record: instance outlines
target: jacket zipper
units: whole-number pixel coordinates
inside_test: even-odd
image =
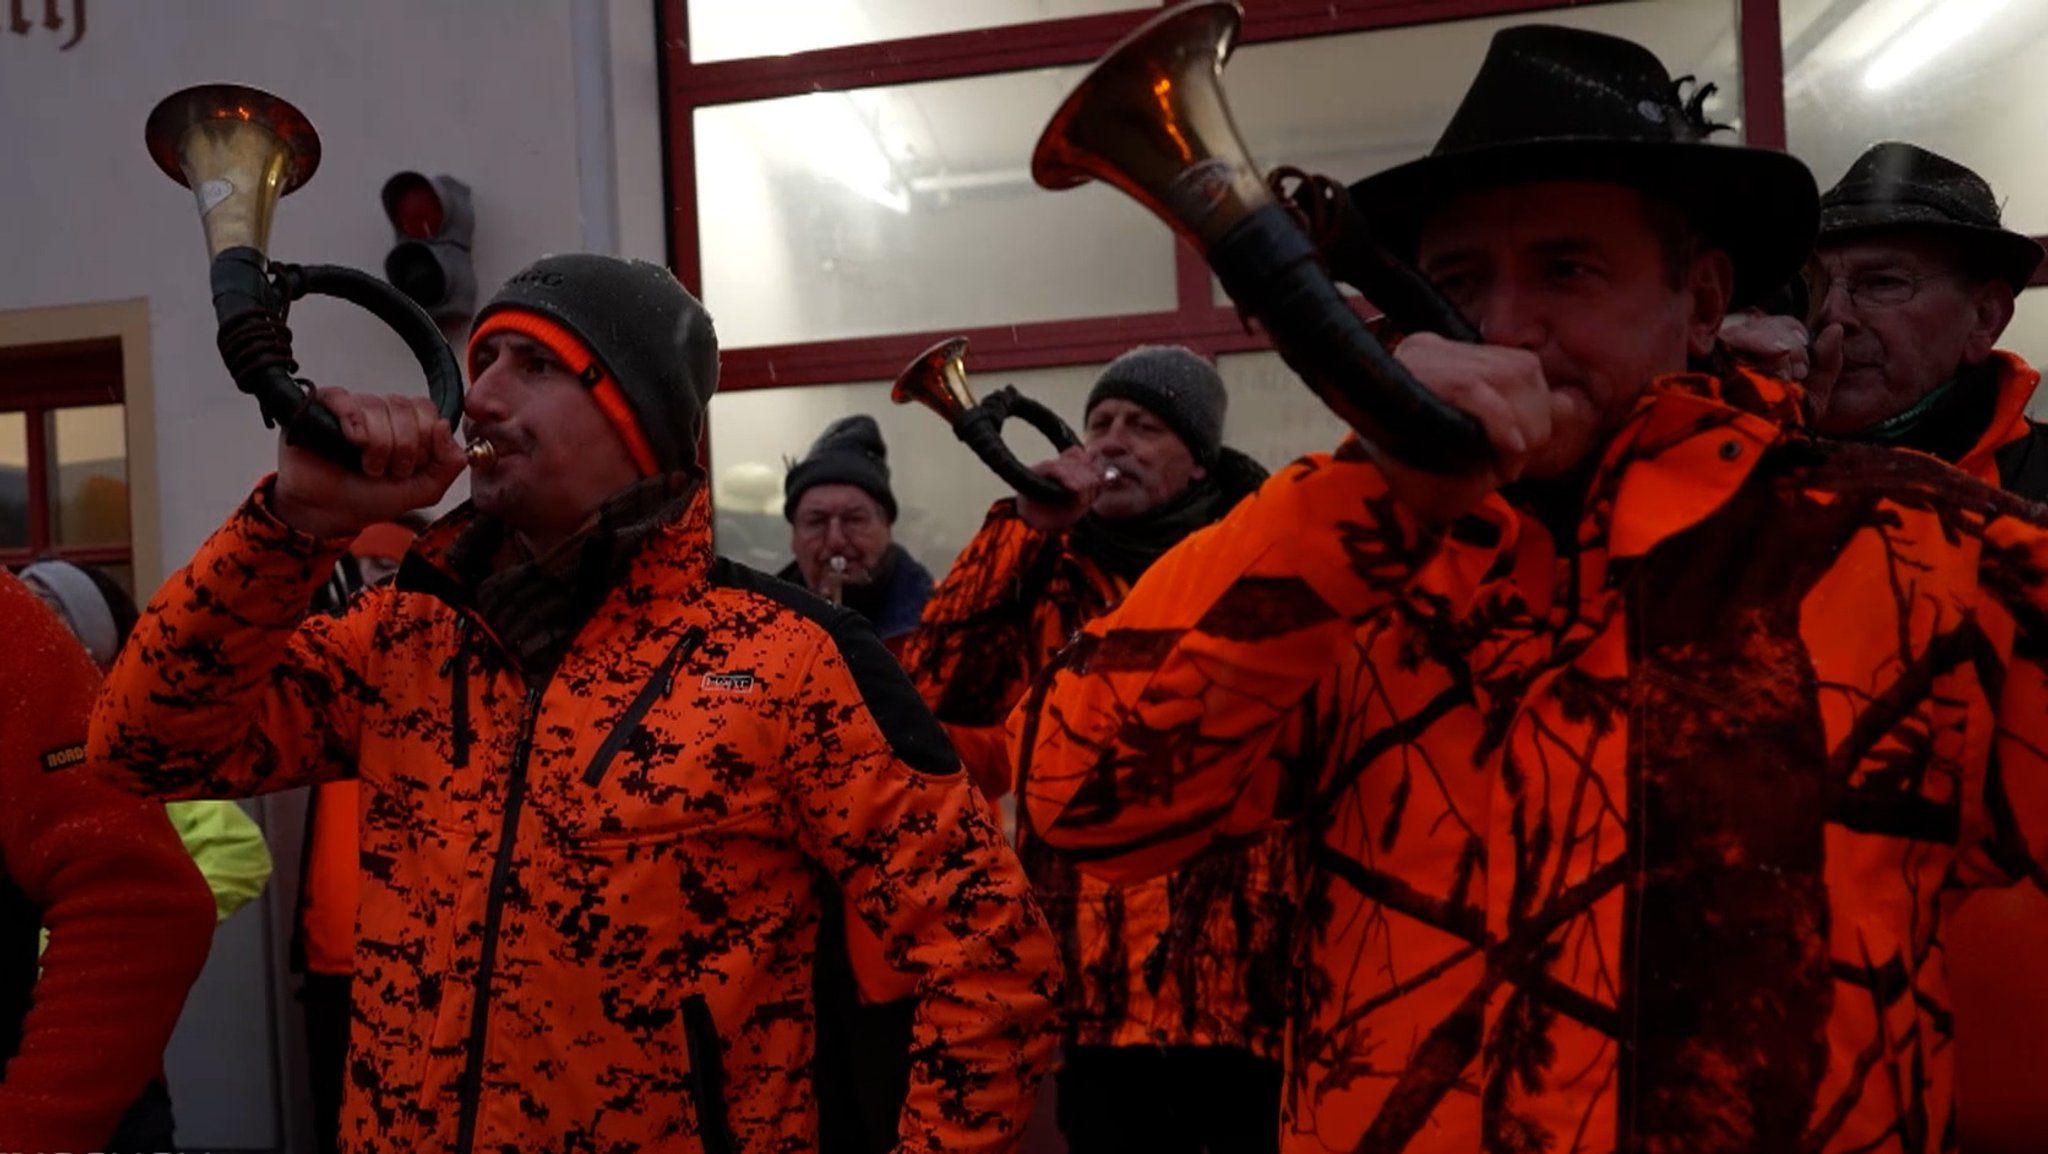
[[[494,976],[497,939],[502,913],[502,895],[509,875],[527,780],[527,772],[542,693],[538,686],[527,691],[520,733],[508,777],[502,822],[502,831],[488,889],[481,950],[464,1069],[459,1085],[460,1107],[455,1154],[470,1154],[473,1147],[480,1106],[484,1054],[491,1003],[491,984]]]
[[[681,1020],[690,1067],[685,1082],[697,1114],[700,1141],[705,1154],[736,1154],[737,1144],[728,1127],[724,1098],[721,1043],[706,998],[701,994],[691,994],[681,1002]]]
[[[686,630],[597,750],[583,777],[586,785],[595,786],[600,783],[612,761],[655,702],[673,692],[675,670],[705,639],[705,630],[694,626]]]
[[[470,630],[470,618],[461,615],[457,620],[455,650],[441,667],[440,674],[445,677],[452,675],[451,746],[451,766],[462,769],[468,765],[470,742],[468,731],[468,676],[469,658],[467,647]]]

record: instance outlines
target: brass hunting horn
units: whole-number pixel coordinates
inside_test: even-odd
[[[317,167],[321,147],[311,123],[287,101],[253,88],[218,83],[185,89],[162,100],[148,116],[145,133],[149,154],[168,176],[193,190],[206,236],[220,352],[239,389],[257,399],[267,425],[283,425],[286,439],[352,469],[359,465],[360,451],[348,441],[334,415],[312,396],[308,383],[297,378],[286,319],[291,302],[309,294],[333,296],[366,309],[396,331],[417,358],[439,413],[454,426],[461,418],[463,384],[459,363],[436,325],[416,303],[382,280],[343,266],[272,263],[265,255],[276,200],[304,184]],[[476,442],[467,449],[472,465],[486,464],[493,454],[487,442]]]
[[[1221,72],[1235,41],[1242,14],[1234,0],[1195,0],[1153,17],[1110,49],[1068,97],[1041,134],[1032,161],[1033,178],[1044,188],[1061,189],[1100,179],[1132,197],[1199,249],[1239,308],[1263,323],[1284,360],[1333,411],[1375,445],[1413,467],[1442,472],[1465,471],[1492,458],[1479,423],[1426,390],[1390,355],[1341,296],[1316,245],[1261,175],[1235,127],[1221,86]],[[1372,246],[1342,188],[1325,183],[1308,194],[1343,197],[1337,220],[1350,227],[1343,254],[1328,254],[1334,267],[1384,309],[1399,328],[1474,340],[1477,336],[1417,273]]]
[[[1001,439],[1001,426],[1014,415],[1039,431],[1061,452],[1081,443],[1071,428],[1052,410],[1020,393],[1013,385],[1005,385],[977,402],[968,387],[964,363],[967,338],[956,336],[929,347],[906,367],[892,386],[891,398],[896,404],[920,403],[945,419],[959,438],[1017,493],[1052,505],[1073,501],[1075,494],[1053,480],[1030,471]],[[1115,469],[1105,470],[1105,481],[1115,480]]]

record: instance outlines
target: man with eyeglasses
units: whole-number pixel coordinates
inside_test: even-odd
[[[792,561],[776,575],[865,617],[891,654],[899,658],[932,593],[934,581],[927,569],[892,539],[899,508],[892,489],[885,442],[873,417],[858,413],[831,422],[785,475],[783,512],[791,527]],[[889,970],[883,944],[840,904],[828,902],[820,932],[814,1008],[819,1039],[814,1078],[819,1100],[821,1154],[867,1154],[894,1146],[897,1117],[908,1085],[914,986]]]
[[[1816,429],[1840,438],[1928,451],[1981,479],[2036,500],[2048,500],[2048,428],[2026,417],[2040,374],[2014,353],[1994,348],[2043,254],[2034,239],[2002,227],[1999,206],[1987,182],[1970,169],[1909,143],[1881,143],[1867,150],[1823,199],[1820,235],[1808,279],[1815,354],[1807,385],[1814,398]],[[1968,1148],[1989,1151],[2032,1149],[2038,1137],[2038,1080],[2032,1060],[2048,1021],[2048,997],[2031,968],[2011,962],[2048,948],[2048,897],[2031,886],[1978,893],[1954,914],[1946,943],[1953,975],[1959,1074],[1972,1088],[1962,1099],[1960,1130]]]
[[[933,576],[892,538],[898,507],[891,488],[885,443],[872,416],[857,415],[839,419],[828,426],[786,476],[784,512],[791,525],[793,561],[776,575],[799,584],[831,602],[851,608],[867,619],[892,653],[896,653],[916,626],[933,589]]]
[[[1732,325],[1723,335],[1739,355],[1805,380],[1816,431],[1838,438],[1928,452],[1984,480],[2037,500],[2048,499],[2048,429],[2025,416],[2040,375],[2016,354],[1993,347],[2015,314],[2015,295],[2026,287],[2044,252],[2031,237],[2003,228],[1998,204],[1986,180],[1960,164],[1914,145],[1887,141],[1870,147],[1824,196],[1816,251],[1805,280],[1810,348],[1803,328],[1786,323]]]

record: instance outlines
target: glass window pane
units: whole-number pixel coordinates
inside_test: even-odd
[[[1158,6],[1158,0],[837,0],[688,0],[690,58],[695,62],[782,55],[825,48]]]
[[[879,334],[1168,310],[1175,304],[1172,233],[1123,196],[1099,184],[1055,194],[1036,187],[1027,170],[1038,133],[1085,68],[1062,68],[836,93],[820,93],[697,110],[695,124],[703,292],[727,348],[803,342]]]
[[[27,481],[27,426],[25,414],[20,412],[0,412],[0,548],[25,548],[30,546]]]
[[[1650,47],[1676,76],[1693,75],[1718,87],[1705,106],[1708,117],[1735,129],[1714,139],[1733,143],[1742,135],[1735,15],[1733,0],[1639,0],[1490,18],[1245,46],[1232,55],[1224,74],[1234,118],[1255,160],[1267,170],[1287,164],[1349,182],[1429,153],[1479,68],[1492,35],[1503,27],[1532,21],[1590,28],[1626,37]],[[1217,304],[1229,303],[1219,284],[1213,286]]]
[[[1781,0],[1788,138],[1791,151],[1808,162],[1823,189],[1835,183],[1867,145],[1884,140],[1908,141],[1939,152],[1981,173],[2003,204],[2006,223],[2029,233],[2048,232],[2048,167],[2038,145],[2048,130],[2048,78],[2038,63],[2048,44],[2048,4],[2023,0]]]
[[[1271,472],[1307,453],[1333,451],[1350,431],[1284,363],[1275,352],[1224,354],[1217,363],[1230,397],[1226,441],[1257,460]]]
[[[120,404],[60,409],[49,414],[51,527],[53,543],[59,546],[123,544],[129,540],[128,497],[124,409]]]

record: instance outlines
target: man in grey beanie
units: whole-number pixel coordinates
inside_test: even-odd
[[[886,446],[873,418],[861,413],[834,421],[821,433],[802,459],[791,466],[785,479],[784,515],[790,524],[793,561],[776,575],[862,614],[893,652],[915,628],[934,587],[931,573],[892,540],[898,508],[890,483]]]
[[[466,461],[452,431],[423,398],[319,392],[363,457],[360,473],[281,444],[277,469],[155,598],[109,678],[92,749],[123,785],[163,797],[232,797],[352,778],[361,781],[361,859],[349,1080],[342,1108],[342,1147],[356,1151],[536,1149],[818,1149],[815,1002],[822,922],[843,903],[887,949],[880,962],[916,1000],[898,1126],[903,1148],[1012,1150],[1051,1052],[1057,953],[995,819],[902,671],[859,617],[712,555],[710,502],[695,447],[717,376],[717,342],[707,310],[661,266],[594,255],[548,256],[513,277],[480,312],[469,345],[465,424],[496,451],[471,477],[471,499],[418,536],[391,585],[366,591],[337,616],[306,616],[313,594],[364,527],[440,501]]]
[[[1281,1002],[1287,904],[1276,885],[1278,839],[1212,858],[1166,878],[1122,888],[1082,875],[1073,862],[1054,853],[1027,826],[1018,840],[1036,895],[1059,939],[1069,981],[1058,1121],[1074,1154],[1142,1149],[1205,1149],[1231,1154],[1271,1150],[1279,1127]],[[1221,518],[1265,478],[1263,468],[1222,442],[1228,397],[1212,363],[1179,346],[1140,346],[1106,365],[1087,397],[1082,445],[1034,468],[1075,494],[1062,504],[1019,498],[1000,500],[937,590],[905,654],[905,665],[984,790],[995,797],[1013,790],[1003,722],[1058,650],[1087,623],[1116,605],[1152,562],[1190,534]]]

